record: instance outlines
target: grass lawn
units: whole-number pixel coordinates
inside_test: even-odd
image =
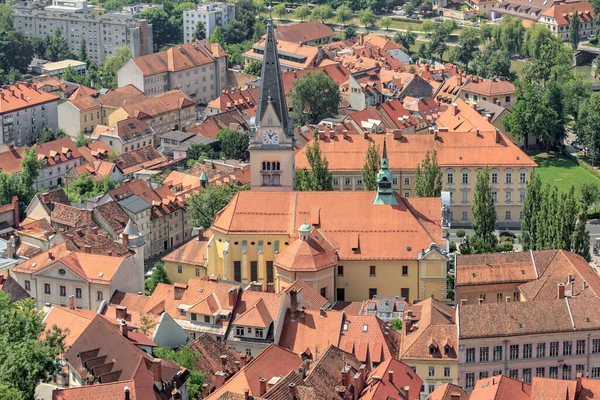
[[[571,186],[575,186],[576,196],[580,198],[580,187],[582,183],[591,182],[600,185],[600,180],[581,167],[575,160],[558,155],[553,156],[546,153],[541,153],[531,157],[538,165],[535,171],[539,174],[543,183],[548,183],[557,186],[560,191],[568,191]]]

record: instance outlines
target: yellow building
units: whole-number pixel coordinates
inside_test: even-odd
[[[201,231],[199,235],[168,254],[162,258],[166,272],[170,280],[175,283],[186,283],[191,279],[199,279],[207,276],[207,243],[213,237],[210,231],[203,232]]]
[[[364,191],[362,171],[368,146],[372,143],[381,148],[386,137],[392,178],[392,188],[406,198],[414,197],[415,170],[418,164],[424,161],[427,150],[432,154],[435,150],[438,163],[442,171],[442,190],[450,192],[450,219],[453,226],[470,226],[472,219],[472,208],[476,178],[479,171],[489,165],[492,195],[495,199],[498,225],[502,227],[513,227],[520,226],[526,185],[536,163],[504,135],[495,129],[480,116],[492,129],[486,130],[472,127],[466,114],[477,112],[460,100],[465,106],[454,115],[451,106],[446,117],[438,119],[438,126],[451,128],[441,128],[433,133],[424,135],[404,135],[378,134],[365,136],[359,135],[327,135],[319,139],[313,139],[309,145],[315,140],[319,140],[321,153],[327,158],[330,170],[333,174],[333,185],[335,190],[348,191]],[[296,154],[296,169],[310,168],[306,155],[308,145]]]
[[[455,321],[455,309],[433,298],[428,298],[417,304],[405,309],[401,340],[399,359],[413,368],[423,380],[422,398],[432,393],[437,387],[447,383],[458,383],[458,364],[457,360],[458,351],[457,328]]]

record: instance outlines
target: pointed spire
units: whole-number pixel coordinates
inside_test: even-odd
[[[256,123],[259,127],[269,104],[273,106],[283,128],[288,136],[290,133],[290,124],[283,83],[277,48],[277,43],[274,32],[273,21],[271,17],[267,21],[267,29],[265,42],[261,75],[259,95],[256,117]]]
[[[391,172],[389,169],[389,161],[387,155],[387,146],[386,139],[384,136],[383,152],[381,160],[381,168],[377,175],[377,186],[376,195],[373,204],[398,204],[395,193],[392,187],[393,177]]]

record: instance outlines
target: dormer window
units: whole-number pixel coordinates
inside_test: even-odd
[[[60,156],[59,155],[55,155],[54,157],[54,161],[57,162],[60,160]]]
[[[429,345],[429,354],[432,355],[436,353],[437,349],[438,348],[434,345],[433,344]]]
[[[72,156],[72,152],[70,151],[69,150],[66,154],[67,159],[68,158],[71,158]]]
[[[447,344],[444,347],[444,354],[446,355],[450,354],[451,346]]]

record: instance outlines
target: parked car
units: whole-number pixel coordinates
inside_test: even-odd
[[[479,27],[481,26],[477,23],[472,23],[472,26],[475,27]]]
[[[435,18],[435,22],[443,23],[442,22],[444,21],[443,18],[439,17],[437,18]]]
[[[419,19],[419,15],[416,14],[412,14],[410,17],[410,19],[417,20]]]
[[[510,237],[514,239],[518,238],[516,237],[518,236],[514,233],[510,231],[504,230],[506,231],[500,231],[499,233],[499,237],[501,238],[506,237]]]

